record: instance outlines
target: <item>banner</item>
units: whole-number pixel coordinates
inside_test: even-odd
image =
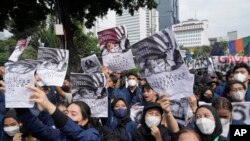
[[[120,71],[127,70],[135,68],[134,60],[133,58],[132,51],[130,50],[126,51],[128,52],[122,53],[113,53],[108,55],[102,56],[103,61],[103,65],[106,66],[107,66],[111,69],[109,70],[116,71]]]
[[[225,73],[229,70],[233,68],[237,63],[244,63],[242,62],[249,64],[250,64],[250,57],[244,56],[212,56],[211,59],[212,57],[214,68],[215,70],[220,72]]]
[[[32,93],[24,86],[34,86],[34,74],[38,66],[43,63],[41,61],[29,60],[21,60],[23,61],[15,62],[9,62],[5,64],[5,85],[6,89],[5,94],[5,102],[6,108],[32,108],[35,104],[29,100]]]
[[[233,119],[237,120],[241,120],[244,121],[245,124],[250,125],[250,102],[234,102],[232,103],[233,107],[233,111],[232,116],[233,114]]]
[[[135,66],[132,53],[130,49],[130,44],[128,39],[126,38],[128,37],[126,27],[124,26],[120,26],[116,27],[108,29],[98,32],[98,37],[100,46],[102,51],[101,52],[102,56],[103,64],[104,65],[109,67],[111,71],[121,71],[135,68]]]
[[[165,93],[169,94],[169,99],[176,99],[192,95],[193,91],[193,76],[190,77],[188,70],[181,56],[180,52],[173,34],[169,29],[165,29],[157,33],[136,43],[132,47],[132,52],[135,57],[135,61],[137,66],[140,70],[140,76],[145,77],[151,86],[158,94]],[[179,88],[181,85],[182,89]]]
[[[201,58],[193,59],[188,63],[188,68],[189,70],[193,69],[197,69],[208,68],[211,63],[208,57],[199,57]]]
[[[69,57],[69,53],[68,50],[62,49],[52,48],[40,47],[38,50],[38,60],[43,60],[44,63],[38,68],[37,72],[43,84],[43,85],[52,86],[62,86],[67,70]]]
[[[108,96],[107,91],[105,87],[105,84],[106,82],[104,74],[100,73],[94,73],[90,74],[82,73],[71,73],[70,78],[71,84],[72,82],[73,88],[72,101],[82,101],[88,104],[91,110],[91,116],[94,117],[107,117],[108,115]]]
[[[9,61],[13,61],[14,62],[18,61],[19,56],[22,54],[28,44],[31,39],[31,37],[30,37],[26,39],[22,39],[18,40],[17,44],[14,51],[12,53],[10,57],[9,56]]]
[[[84,72],[89,73],[100,72],[101,68],[101,65],[96,55],[97,54],[94,54],[92,55],[81,59],[81,65]]]

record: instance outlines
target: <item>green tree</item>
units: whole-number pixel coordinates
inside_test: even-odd
[[[114,10],[117,14],[121,15],[123,13],[123,9],[127,9],[133,16],[135,10],[136,11],[141,7],[146,7],[149,9],[156,8],[157,4],[156,4],[155,0],[2,0],[0,8],[0,30],[7,28],[14,34],[21,33],[25,33],[23,35],[34,32],[43,24],[48,14],[56,16],[63,25],[66,37],[67,49],[69,49],[70,55],[70,63],[74,64],[79,61],[79,56],[75,55],[78,51],[76,46],[74,46],[73,40],[75,32],[77,29],[77,22],[83,22],[88,28],[92,26],[97,17],[101,17],[106,15],[109,10]],[[26,30],[30,28],[32,30]],[[29,31],[27,33],[24,31]]]
[[[5,62],[6,63],[7,62],[9,57],[14,50],[17,42],[14,38],[9,38],[5,40],[0,40],[0,65],[3,66]]]

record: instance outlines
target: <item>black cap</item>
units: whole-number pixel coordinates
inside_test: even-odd
[[[143,93],[144,89],[150,90],[150,89],[154,90],[153,89],[150,85],[151,84],[145,83],[147,84],[142,85],[142,91]]]
[[[144,107],[143,112],[145,115],[146,113],[149,109],[151,109],[155,108],[159,109],[160,113],[163,114],[163,110],[159,103],[151,102],[147,102]]]

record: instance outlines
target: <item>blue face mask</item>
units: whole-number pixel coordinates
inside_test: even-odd
[[[117,109],[115,109],[114,112],[115,116],[119,117],[117,118],[122,118],[126,116],[127,116],[127,109],[121,108]]]

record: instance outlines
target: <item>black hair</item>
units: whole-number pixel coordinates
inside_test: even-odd
[[[233,108],[232,104],[230,100],[224,97],[220,97],[216,98],[212,103],[212,105],[216,110],[217,108],[217,110],[222,108],[225,109],[230,110],[228,111],[232,112]]]
[[[108,134],[106,135],[105,135],[103,139],[100,141],[122,141],[122,138],[121,140],[120,136],[113,134]]]
[[[232,73],[233,75],[233,69],[231,69],[227,71],[226,74],[226,80],[229,81],[229,79],[227,78],[229,78]]]
[[[114,74],[110,74],[110,76],[109,76],[112,81],[112,82],[116,84],[118,80],[115,76]]]
[[[148,90],[152,89],[153,91],[153,89],[150,85],[149,83],[144,83],[146,84],[142,85],[142,90],[141,88],[142,92],[146,89]]]
[[[87,129],[87,128],[91,128],[93,127],[93,123],[92,123],[93,121],[91,117],[91,110],[90,108],[85,102],[81,101],[75,101],[71,103],[70,102],[69,107],[71,104],[75,104],[79,106],[80,108],[83,119],[86,119],[87,117],[88,121],[88,123],[83,127]]]
[[[139,78],[137,74],[132,72],[128,72],[130,73],[127,73],[127,77],[131,76],[131,75],[136,77],[138,79]]]
[[[202,141],[202,140],[201,136],[197,133],[197,131],[192,128],[184,128],[180,130],[178,134],[178,140],[180,136],[185,133],[190,133],[195,135],[196,138],[197,136],[198,141]]]
[[[236,70],[240,68],[245,68],[248,72],[249,75],[250,73],[250,68],[248,64],[244,63],[239,63],[235,65],[233,69],[233,73],[235,73]]]
[[[244,83],[240,81],[236,80],[230,80],[232,81],[228,81],[227,86],[226,84],[223,96],[224,97],[231,99],[231,98],[226,95],[229,94],[230,90],[231,92],[231,87],[235,84],[241,84],[243,87],[245,91],[246,89],[246,87]]]

